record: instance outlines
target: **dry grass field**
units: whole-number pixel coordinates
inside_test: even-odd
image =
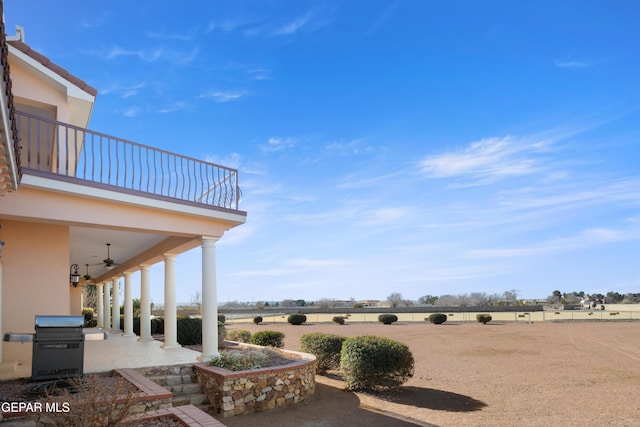
[[[275,330],[285,332],[285,348],[299,351],[301,334],[312,332],[334,333],[346,336],[371,335],[386,336],[409,345],[416,361],[414,377],[398,389],[381,393],[354,393],[343,390],[343,384],[338,376],[318,377],[316,393],[304,404],[264,413],[222,419],[230,427],[249,426],[343,427],[352,426],[549,426],[640,426],[640,322],[557,322],[509,323],[497,321],[484,325],[474,322],[437,324],[400,322],[392,325],[369,323],[348,323],[344,325],[311,322],[298,327],[279,322],[256,325],[249,323],[228,324],[228,329]]]

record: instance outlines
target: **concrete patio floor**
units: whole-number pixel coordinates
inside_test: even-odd
[[[134,368],[192,363],[196,363],[201,353],[185,348],[163,349],[160,341],[139,342],[137,336],[125,337],[118,333],[109,333],[107,339],[102,341],[87,340],[84,344],[84,373],[104,372],[117,368]],[[3,362],[0,372],[0,380],[31,377],[31,365],[19,365]],[[99,329],[85,329],[85,332],[103,332]],[[30,343],[12,343],[9,345],[33,345]]]

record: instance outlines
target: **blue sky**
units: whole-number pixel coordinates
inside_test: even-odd
[[[217,245],[218,300],[347,299],[384,299],[394,291],[411,300],[427,294],[498,293],[517,288],[522,298],[544,298],[554,291],[640,292],[640,49],[640,3],[633,1],[321,1],[151,2],[65,2],[4,0],[7,31],[13,35],[15,23],[25,27],[27,43],[100,90],[89,127],[138,142],[238,168],[248,223],[228,232]],[[199,250],[178,257],[179,301],[188,301],[200,285]],[[161,266],[155,266],[154,302],[162,301]]]

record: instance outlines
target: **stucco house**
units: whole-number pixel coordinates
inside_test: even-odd
[[[98,328],[120,335],[119,305],[124,304],[124,335],[132,336],[132,290],[138,286],[141,297],[141,333],[131,342],[150,340],[150,286],[164,286],[165,328],[164,350],[177,347],[175,256],[186,251],[199,250],[202,256],[203,359],[217,353],[216,243],[226,231],[245,222],[246,213],[239,209],[239,186],[237,170],[157,149],[88,129],[97,90],[28,46],[21,28],[16,28],[16,35],[6,37],[3,21],[0,29],[2,93],[0,97],[0,249],[0,328],[2,332],[33,332],[35,315],[81,315],[82,306],[82,285],[88,282],[96,284],[98,293]],[[31,364],[31,347],[3,341],[0,356],[3,366]],[[150,284],[149,267],[164,262],[164,284]],[[120,301],[120,285],[124,286],[124,300]],[[139,271],[139,280],[134,283],[133,274]],[[91,277],[88,281],[83,277],[88,270]]]

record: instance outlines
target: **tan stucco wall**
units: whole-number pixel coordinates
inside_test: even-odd
[[[11,61],[11,68],[12,89],[17,102],[30,102],[28,100],[33,100],[56,107],[57,111],[56,121],[69,122],[70,113],[66,93],[61,85],[56,89],[54,84],[46,84],[42,79],[37,77],[34,73],[27,70],[20,61]]]
[[[38,314],[57,315],[70,315],[69,254],[69,228],[65,226],[2,220],[2,228],[0,232],[0,239],[6,241],[2,254],[3,278],[2,332],[34,332],[34,316]],[[32,343],[2,342],[2,360],[8,362],[17,361],[23,364],[31,364]]]

